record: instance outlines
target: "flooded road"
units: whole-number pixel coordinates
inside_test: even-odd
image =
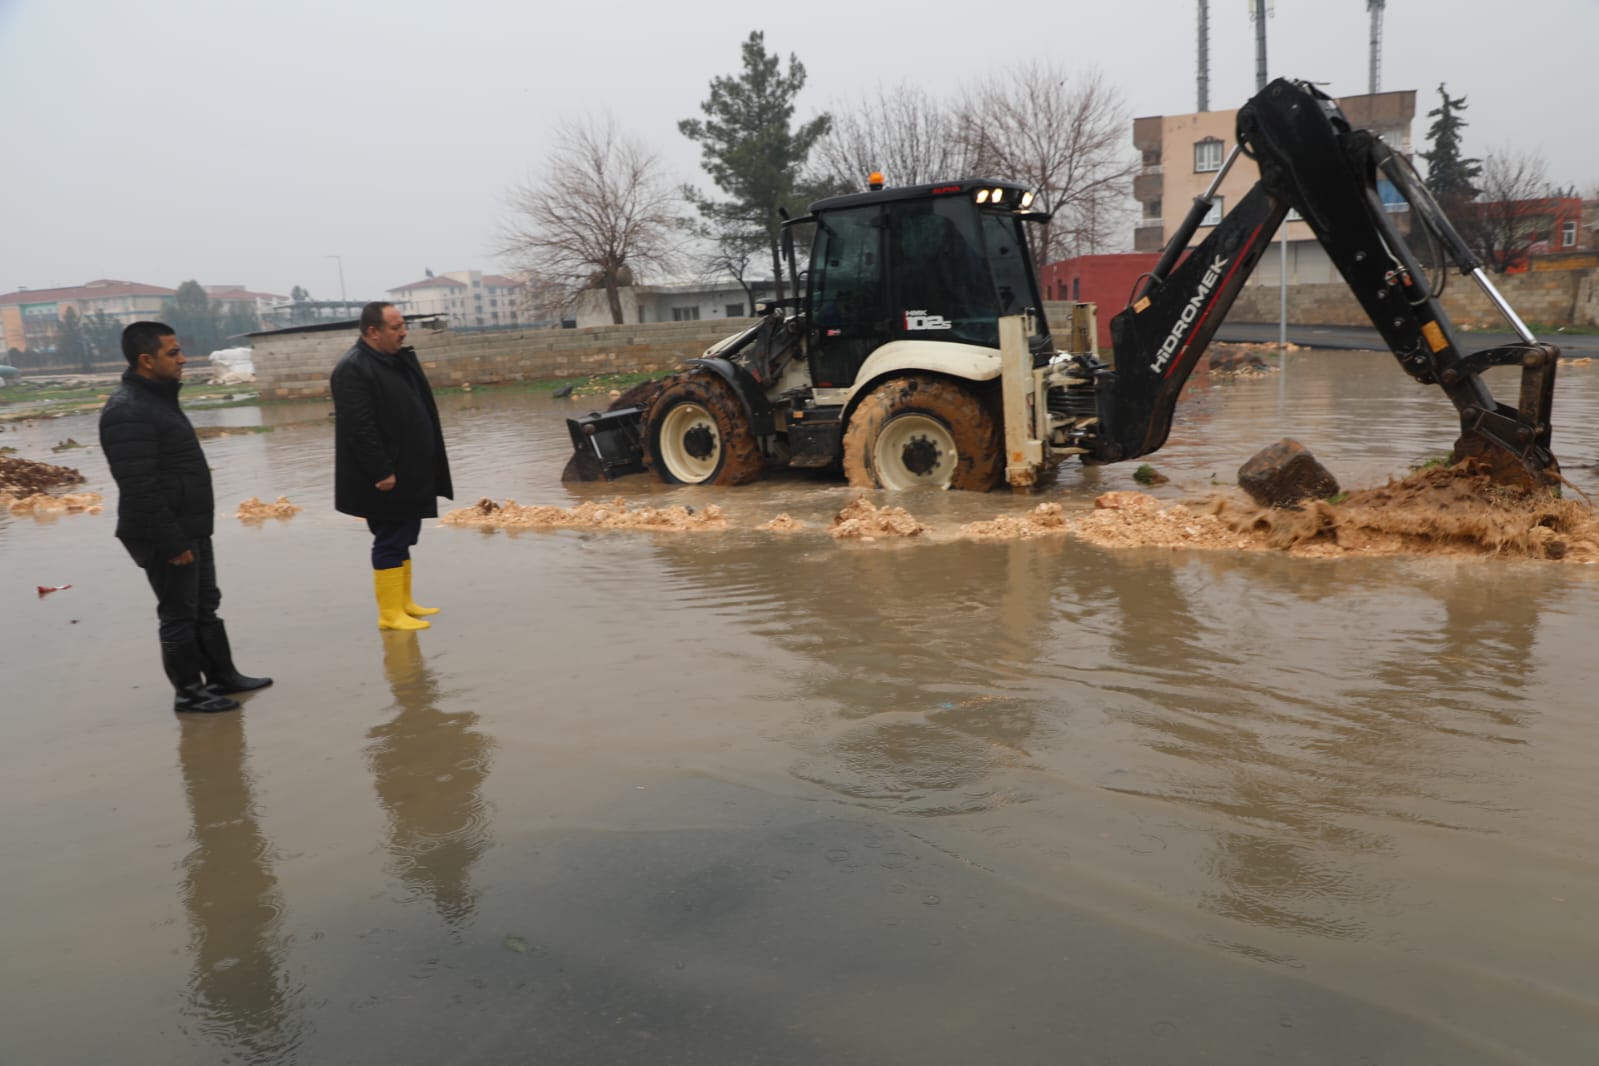
[[[219,579],[239,667],[278,679],[236,715],[176,717],[160,670],[150,590],[112,537],[114,515],[1,516],[0,863],[4,1063],[248,1063],[1590,1063],[1599,1035],[1599,731],[1598,576],[1590,566],[1445,558],[1293,560],[1270,554],[1099,549],[1070,538],[984,543],[943,536],[963,523],[1133,487],[1134,465],[1067,469],[1041,493],[896,497],[933,532],[909,542],[836,543],[824,527],[856,493],[827,478],[774,480],[734,490],[558,484],[568,447],[563,419],[604,402],[485,390],[440,399],[461,507],[486,497],[565,506],[599,498],[726,509],[726,532],[486,532],[427,524],[415,556],[417,598],[444,611],[417,635],[376,630],[364,524],[332,513],[330,404],[194,411],[217,480]],[[1204,492],[1281,435],[1297,437],[1349,488],[1374,485],[1450,448],[1456,420],[1439,391],[1411,383],[1385,353],[1292,354],[1285,375],[1195,384],[1157,466],[1164,500]],[[1599,368],[1575,367],[1558,384],[1554,448],[1574,486],[1599,496]],[[76,467],[115,503],[99,450],[49,451],[60,440],[94,441],[94,417],[73,415],[0,433],[22,456]],[[305,510],[249,526],[231,517],[238,501],[281,496]],[[788,535],[754,529],[783,511],[807,525]]]

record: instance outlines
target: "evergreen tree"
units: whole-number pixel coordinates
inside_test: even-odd
[[[1432,147],[1431,151],[1418,153],[1429,164],[1425,186],[1452,215],[1459,206],[1474,199],[1479,192],[1473,182],[1480,172],[1480,160],[1462,157],[1461,133],[1466,123],[1459,113],[1466,109],[1466,97],[1452,98],[1447,94],[1444,83],[1437,87],[1441,98],[1440,106],[1427,113],[1435,120],[1425,135]]]
[[[766,53],[762,31],[752,31],[742,46],[743,71],[737,76],[712,79],[709,96],[700,106],[706,118],[681,120],[678,130],[701,146],[704,169],[728,199],[715,201],[688,187],[684,194],[709,222],[711,233],[724,247],[752,249],[765,246],[770,252],[778,297],[784,296],[783,268],[780,260],[781,208],[800,214],[807,191],[801,185],[800,172],[812,148],[830,127],[831,117],[824,113],[797,127],[793,127],[794,101],[806,82],[805,68],[792,53],[784,74],[779,56]]]
[[[83,334],[94,360],[101,362],[115,362],[122,359],[120,340],[123,325],[117,318],[102,310],[98,310],[92,314],[84,317],[82,321]]]
[[[82,318],[74,308],[68,307],[61,317],[57,343],[57,355],[60,362],[65,365],[78,365],[83,372],[90,372],[93,368],[92,354],[84,334]]]
[[[218,310],[211,302],[203,287],[194,279],[181,283],[175,296],[165,302],[166,321],[174,330],[187,355],[194,357],[206,355],[215,347],[219,331]]]

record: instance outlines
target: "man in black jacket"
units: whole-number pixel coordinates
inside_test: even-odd
[[[339,360],[330,377],[335,409],[335,504],[337,511],[366,519],[373,536],[371,555],[380,629],[412,630],[430,627],[424,616],[437,613],[437,608],[422,607],[412,600],[410,547],[418,542],[422,519],[438,516],[437,497],[453,498],[453,490],[437,406],[414,350],[404,345],[407,329],[403,314],[391,303],[369,302],[362,310],[359,341]]]
[[[99,426],[100,442],[119,492],[117,536],[147,577],[157,597],[163,666],[176,691],[174,709],[183,712],[214,712],[236,709],[240,704],[225,695],[270,686],[272,679],[244,676],[234,666],[224,623],[216,614],[220,601],[212,544],[214,501],[210,472],[196,433],[177,402],[185,359],[173,330],[161,322],[135,322],[122,332],[122,349],[130,367],[102,410]]]

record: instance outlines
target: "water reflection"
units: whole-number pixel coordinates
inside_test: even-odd
[[[398,710],[394,718],[370,731],[367,752],[378,798],[388,817],[389,871],[420,897],[426,898],[453,931],[468,927],[477,907],[470,881],[472,869],[490,843],[489,816],[481,793],[495,747],[492,739],[473,729],[479,718],[475,713],[448,713],[440,709],[442,694],[435,674],[426,664],[414,632],[386,631],[382,634],[385,672]]]
[[[198,1016],[201,1029],[253,1065],[293,1061],[305,1035],[302,985],[283,972],[287,938],[282,931],[284,906],[271,865],[271,849],[260,828],[246,758],[242,713],[187,716],[180,722],[179,757],[191,819],[193,848],[184,860],[183,902],[191,930],[193,959],[188,1009]]]

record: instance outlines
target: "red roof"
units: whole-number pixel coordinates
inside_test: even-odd
[[[484,275],[482,279],[485,286],[491,286],[509,288],[521,288],[523,283],[513,278],[499,275]]]
[[[86,300],[127,296],[176,296],[175,289],[133,282],[105,279],[98,279],[81,286],[31,290],[23,289],[13,293],[0,295],[0,304],[16,305],[43,302]]]
[[[387,292],[392,293],[430,288],[449,287],[467,287],[465,283],[454,279],[442,276],[436,276],[388,289]]]

